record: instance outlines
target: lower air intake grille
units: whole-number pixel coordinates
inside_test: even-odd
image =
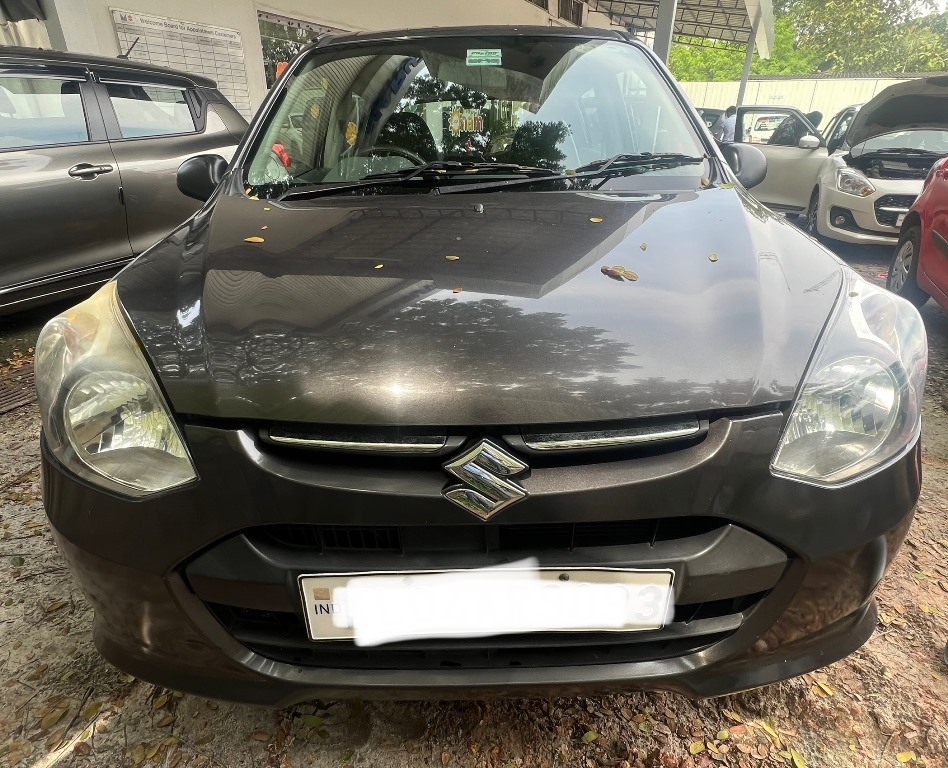
[[[255,653],[279,662],[312,667],[361,669],[414,669],[536,667],[640,662],[675,657],[698,651],[724,639],[739,628],[746,613],[767,594],[757,593],[730,599],[677,607],[672,622],[662,630],[624,633],[541,633],[465,639],[409,641],[371,648],[357,647],[351,641],[313,642],[308,639],[303,618],[297,613],[255,610],[211,603],[205,605],[230,634]]]
[[[914,195],[887,195],[878,199],[875,204],[875,212],[876,218],[879,224],[885,226],[897,226],[899,216],[907,212],[911,207],[916,199]]]

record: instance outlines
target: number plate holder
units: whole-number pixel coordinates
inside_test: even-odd
[[[662,569],[567,568],[505,566],[481,569],[300,575],[298,581],[309,638],[314,641],[355,640],[357,645],[372,645],[410,639],[490,636],[531,632],[635,632],[661,629],[670,619],[674,608],[674,570]]]

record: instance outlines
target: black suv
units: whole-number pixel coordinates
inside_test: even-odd
[[[924,328],[914,306],[862,279],[814,241],[758,204],[744,191],[766,173],[761,154],[749,145],[718,148],[662,64],[647,48],[613,31],[485,28],[423,30],[326,38],[305,50],[275,86],[232,161],[204,155],[181,165],[179,186],[208,203],[87,301],[47,324],[37,345],[36,376],[43,416],[44,501],[59,547],[95,609],[97,646],[116,665],[147,681],[200,694],[276,704],[338,695],[458,697],[665,687],[697,696],[723,694],[799,674],[849,654],[869,638],[877,621],[872,594],[909,528],[920,487],[920,408],[928,357]]]
[[[22,48],[0,48],[0,190],[4,236],[0,260],[0,313],[8,313],[97,286],[195,212],[197,205],[175,189],[177,166],[192,155],[211,151],[230,157],[246,129],[247,123],[209,79],[129,61]]]

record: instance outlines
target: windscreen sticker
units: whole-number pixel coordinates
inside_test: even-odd
[[[447,116],[447,125],[452,135],[457,137],[463,132],[484,132],[485,123],[483,114],[475,110],[467,110],[453,109]]]
[[[466,62],[468,66],[502,66],[502,49],[468,49]]]

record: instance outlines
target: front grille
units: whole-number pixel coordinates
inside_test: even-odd
[[[247,537],[258,544],[279,546],[314,553],[379,553],[476,552],[569,551],[588,548],[647,544],[702,535],[722,526],[722,521],[714,518],[683,517],[675,518],[567,523],[504,525],[402,526],[361,526],[275,525],[258,527],[247,532]]]
[[[875,213],[877,221],[880,225],[893,227],[897,225],[899,215],[907,212],[914,203],[916,196],[912,195],[887,195],[878,199],[875,204]]]
[[[303,617],[298,613],[255,610],[206,602],[207,608],[231,635],[255,653],[276,661],[304,666],[351,669],[413,669],[537,667],[641,662],[675,657],[696,652],[724,639],[734,632],[743,620],[743,615],[767,595],[762,592],[736,598],[677,607],[672,622],[662,630],[624,633],[539,633],[478,638],[407,641],[374,648],[361,648],[349,641],[309,641]]]
[[[275,525],[256,530],[258,536],[280,546],[315,552],[401,552],[399,530],[395,527],[365,526],[318,526],[296,525]]]

